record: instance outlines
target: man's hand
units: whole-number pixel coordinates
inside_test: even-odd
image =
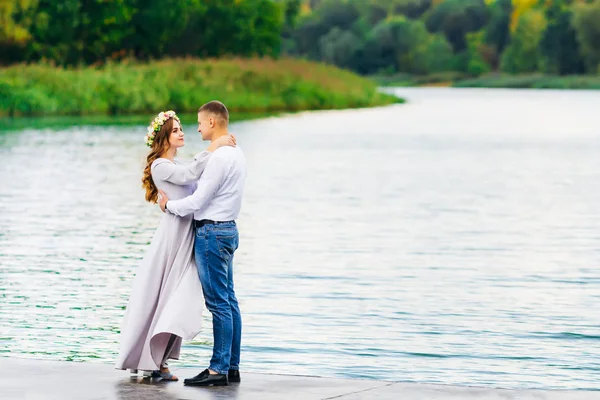
[[[236,145],[236,140],[235,136],[231,135],[225,135],[220,137],[214,141],[208,146],[207,151],[212,152],[216,150],[218,148],[224,146],[228,146],[235,147]]]
[[[166,204],[169,199],[163,190],[159,190],[159,204],[161,211],[166,212]]]

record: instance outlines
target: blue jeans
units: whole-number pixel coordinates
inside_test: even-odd
[[[227,374],[229,369],[239,369],[242,321],[237,299],[235,295],[233,279],[233,255],[238,246],[239,236],[235,222],[226,222],[213,225],[209,224],[195,229],[195,258],[198,271],[203,290],[206,306],[213,316],[213,333],[214,341],[213,352],[209,368],[218,373]]]

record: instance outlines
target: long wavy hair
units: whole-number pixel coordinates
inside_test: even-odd
[[[144,169],[142,180],[142,187],[146,190],[145,197],[146,201],[153,203],[157,203],[158,199],[158,190],[152,178],[151,171],[152,163],[157,159],[163,156],[163,154],[170,148],[169,138],[172,131],[173,130],[174,118],[169,118],[162,126],[160,130],[156,133],[149,153],[147,157],[147,163]]]

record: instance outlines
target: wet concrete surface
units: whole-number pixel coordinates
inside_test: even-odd
[[[156,379],[133,377],[127,371],[113,370],[112,365],[87,363],[45,361],[28,359],[0,358],[0,400],[41,400],[62,399],[102,400],[187,400],[248,399],[272,400],[279,399],[323,400],[330,399],[356,400],[360,399],[385,400],[405,399],[428,400],[587,400],[600,399],[600,391],[520,391],[484,388],[459,387],[383,381],[339,379],[270,374],[242,373],[242,382],[225,387],[185,387],[182,379],[194,376],[201,370],[172,368],[174,373],[180,378],[180,382],[166,382]]]

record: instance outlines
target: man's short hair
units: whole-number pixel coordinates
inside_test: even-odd
[[[226,107],[222,102],[214,100],[207,103],[202,106],[198,111],[198,114],[202,112],[214,115],[216,117],[226,124],[228,124],[229,120],[229,113]]]

